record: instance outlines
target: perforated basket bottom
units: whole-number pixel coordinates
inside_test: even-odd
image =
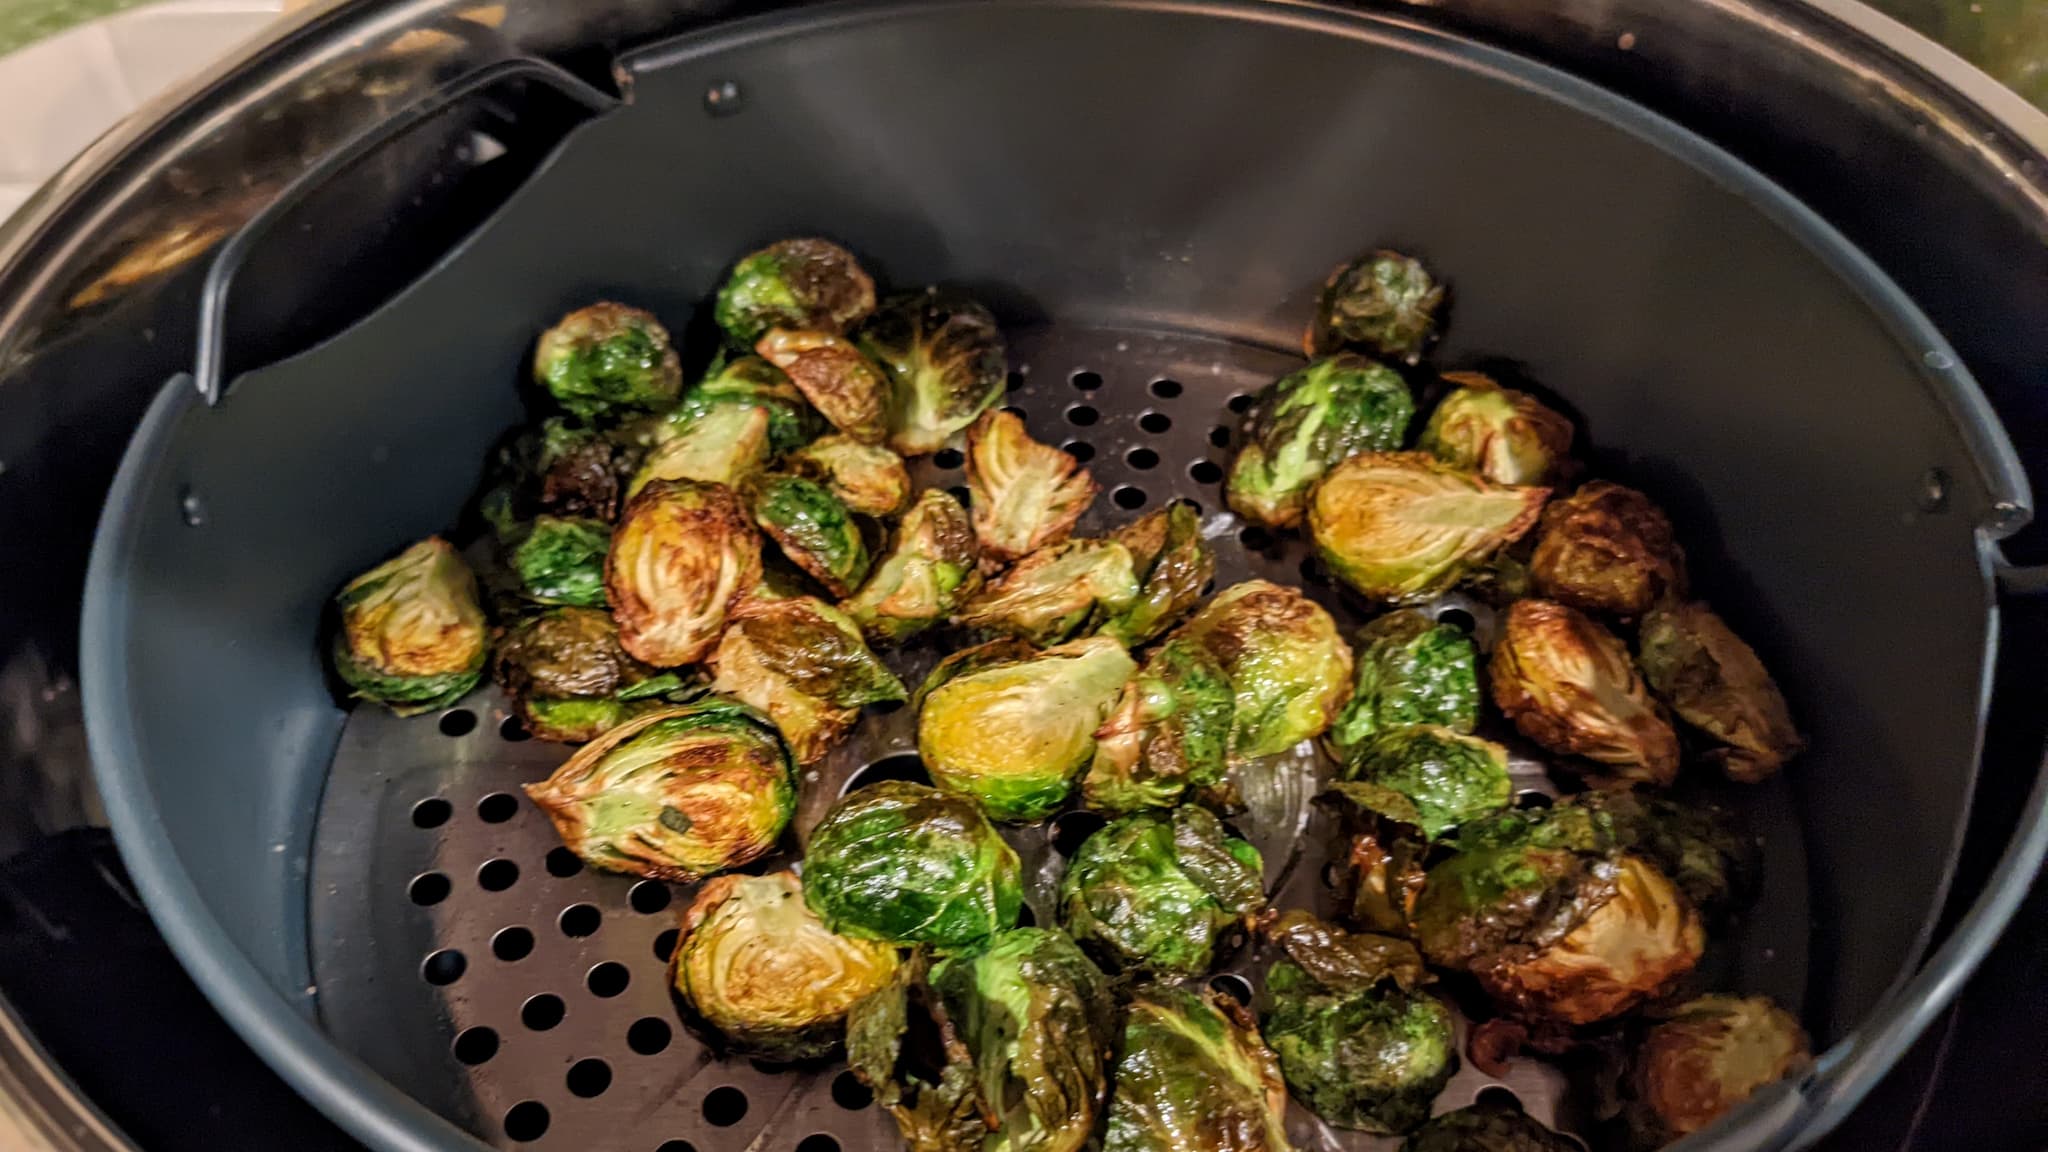
[[[338,1043],[423,1102],[494,1145],[599,1152],[819,1152],[898,1148],[894,1124],[840,1064],[782,1068],[714,1056],[679,1024],[665,980],[676,915],[691,892],[584,870],[517,786],[546,777],[570,753],[562,746],[524,739],[499,694],[486,688],[445,713],[400,720],[377,708],[356,709],[344,730],[321,805],[310,877],[311,951],[320,1019]],[[1063,327],[1013,334],[1011,395],[1035,436],[1085,459],[1103,491],[1078,528],[1091,536],[1175,498],[1196,502],[1217,553],[1217,586],[1257,576],[1300,587],[1332,609],[1348,632],[1362,617],[1318,572],[1302,541],[1242,526],[1223,507],[1220,486],[1246,396],[1300,363],[1294,354],[1189,334]],[[1752,792],[1749,818],[1767,847],[1765,893],[1740,936],[1716,943],[1705,966],[1733,986],[1771,994],[1797,1012],[1806,979],[1806,866],[1788,789],[1774,784]],[[1308,803],[1320,763],[1310,755],[1284,758],[1275,788],[1235,823],[1264,853],[1276,905],[1328,909],[1323,876],[1330,831]],[[803,780],[797,834],[802,837],[844,790],[876,777],[915,772],[914,716],[904,710],[867,716],[848,743]],[[1438,1111],[1464,1106],[1488,1091],[1510,1091],[1532,1115],[1569,1130],[1582,1118],[1555,1069],[1525,1059],[1498,1081],[1465,1064],[1438,1099]],[[1047,925],[1061,854],[1087,832],[1090,816],[1010,832],[1032,878],[1031,916]],[[1297,1146],[1359,1151],[1396,1148],[1398,1141],[1328,1129],[1296,1105],[1289,1120]],[[918,484],[966,490],[957,452],[917,462]],[[1239,947],[1216,982],[1242,996],[1258,977],[1255,959]],[[890,658],[913,686],[940,651],[919,645]],[[1493,623],[1484,606],[1453,599],[1438,607],[1469,613],[1483,644]],[[1540,763],[1516,759],[1523,792],[1551,792]],[[786,865],[786,854],[749,871]]]

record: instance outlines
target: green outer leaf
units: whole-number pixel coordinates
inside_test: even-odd
[[[1096,754],[1081,784],[1087,806],[1114,814],[1176,805],[1192,788],[1205,798],[1227,785],[1229,744],[1235,705],[1231,682],[1214,656],[1198,644],[1173,638],[1154,649],[1099,733]]]
[[[1114,1078],[1115,1090],[1104,1141],[1104,1152],[1289,1152],[1284,1127],[1285,1095],[1276,1061],[1249,1020],[1230,1004],[1228,1013],[1213,996],[1200,996],[1175,987],[1159,986],[1143,989],[1133,998],[1126,1016]]]
[[[983,1117],[972,1055],[960,1038],[943,1001],[928,986],[930,960],[923,949],[917,949],[898,968],[890,984],[855,1004],[847,1016],[847,1062],[857,1078],[874,1092],[876,1100],[895,1117],[910,1152],[978,1152],[989,1131]],[[905,1037],[910,1033],[913,1016],[932,1025],[926,1032],[938,1038],[936,1053],[919,1046],[906,1051]],[[935,1055],[940,1066],[928,1066]]]
[[[1076,852],[1059,888],[1062,924],[1076,937],[1123,967],[1187,975],[1205,973],[1212,963],[1215,944],[1226,928],[1256,913],[1265,903],[1257,853],[1249,844],[1225,836],[1220,821],[1204,809],[1183,806],[1169,814],[1145,812],[1119,818],[1089,837]]]
[[[1383,731],[1354,749],[1342,770],[1342,777],[1389,789],[1406,798],[1412,806],[1413,818],[1393,812],[1387,814],[1416,825],[1432,840],[1464,822],[1507,808],[1513,794],[1505,749],[1491,742],[1439,726],[1414,725]]]
[[[668,335],[652,317],[634,310],[598,305],[604,312],[586,320],[591,308],[570,315],[558,328],[543,336],[534,374],[563,408],[586,421],[616,410],[652,410],[670,407],[677,396],[679,376]]]
[[[1485,1102],[1444,1114],[1429,1121],[1414,1132],[1402,1146],[1401,1152],[1578,1152],[1580,1145],[1527,1116],[1518,1105]]]
[[[1292,1096],[1325,1120],[1340,1127],[1391,1135],[1407,1131],[1427,1120],[1433,1099],[1457,1068],[1452,1016],[1433,995],[1406,992],[1393,985],[1335,992],[1320,987],[1291,961],[1282,960],[1269,969],[1265,987],[1274,1004],[1262,1020],[1262,1032],[1278,1056]]]
[[[474,669],[423,677],[407,677],[384,674],[356,660],[342,637],[337,636],[334,648],[334,661],[337,672],[357,696],[385,704],[400,716],[411,716],[448,706],[472,690],[481,681],[485,661],[480,653]]]
[[[821,485],[794,475],[772,474],[760,478],[752,487],[751,506],[755,521],[780,545],[784,553],[835,595],[844,596],[860,585],[868,575],[870,559],[858,525],[842,503]]]
[[[1337,269],[1325,285],[1307,343],[1314,354],[1352,345],[1391,359],[1413,364],[1436,333],[1436,314],[1445,293],[1419,261],[1391,250],[1374,251]]]
[[[1415,938],[1432,964],[1467,969],[1508,953],[1531,954],[1559,941],[1613,896],[1619,871],[1615,839],[1609,817],[1574,804],[1564,803],[1529,812],[1507,809],[1461,827],[1455,855],[1431,868],[1414,913]]]
[[[1235,694],[1232,755],[1241,761],[1276,754],[1322,734],[1333,720],[1351,680],[1351,653],[1328,613],[1297,590],[1254,579],[1218,592],[1177,634],[1209,650],[1229,675]]]
[[[1346,759],[1350,750],[1378,732],[1403,725],[1436,724],[1469,734],[1476,726],[1479,701],[1476,649],[1468,635],[1452,625],[1437,623],[1421,610],[1403,609],[1379,617],[1360,632],[1354,649],[1356,684],[1353,695],[1327,737],[1337,759]]]
[[[757,355],[743,355],[727,359],[722,352],[699,382],[686,391],[669,422],[681,431],[696,423],[714,409],[727,406],[760,408],[769,416],[769,439],[771,454],[777,456],[792,452],[816,438],[824,430],[824,422],[782,370]]]
[[[1214,573],[1214,554],[1201,533],[1200,517],[1192,505],[1180,500],[1118,530],[1112,538],[1131,551],[1139,581],[1138,598],[1125,610],[1111,612],[1101,629],[1128,647],[1137,647],[1160,636],[1198,603]]]
[[[602,572],[611,534],[609,525],[595,519],[574,519],[543,515],[536,518],[526,536],[512,552],[512,563],[531,598],[541,603],[603,608],[606,603]]]
[[[1364,356],[1346,353],[1318,360],[1263,389],[1244,425],[1244,448],[1233,465],[1225,491],[1233,508],[1267,525],[1284,526],[1298,520],[1312,486],[1331,466],[1359,452],[1392,450],[1401,447],[1414,412],[1413,398],[1401,374]]]
[[[906,782],[886,781],[850,793],[830,810],[810,837],[804,868],[806,902],[834,931],[862,938],[952,948],[968,947],[1015,923],[1022,902],[1021,863],[972,801]]]

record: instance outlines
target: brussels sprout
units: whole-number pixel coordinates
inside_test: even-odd
[[[1546,485],[1558,480],[1569,455],[1575,433],[1571,422],[1527,393],[1501,387],[1480,373],[1445,373],[1443,379],[1457,387],[1440,401],[1422,432],[1417,447],[1453,468],[1475,472],[1493,483],[1509,485]]]
[[[1579,1152],[1581,1146],[1529,1117],[1516,1106],[1486,1101],[1437,1116],[1418,1128],[1402,1145],[1401,1152]]]
[[[803,904],[801,880],[788,870],[762,876],[722,875],[705,883],[681,918],[680,937],[671,961],[671,983],[687,1010],[686,1019],[723,1051],[782,1062],[826,1057],[841,1044],[848,1012],[855,1003],[889,985],[899,964],[895,947],[835,935]]]
[[[1091,475],[1065,452],[1030,439],[1022,420],[1013,413],[997,410],[985,413],[968,429],[966,469],[974,527],[985,565],[997,568],[1066,537],[1099,490]]]
[[[952,614],[978,590],[981,584],[976,539],[967,512],[951,494],[934,489],[924,491],[897,527],[891,549],[874,568],[873,576],[841,607],[855,620],[872,643],[900,643]]]
[[[815,331],[774,328],[756,344],[757,353],[785,373],[815,408],[840,432],[861,443],[879,444],[885,439],[889,426],[892,398],[888,378],[849,341],[841,336]]]
[[[571,519],[544,515],[536,518],[524,539],[512,550],[511,562],[529,597],[540,603],[592,607],[605,606],[603,579],[604,560],[610,545],[611,529],[603,520]]]
[[[852,792],[833,806],[811,835],[804,859],[805,901],[833,930],[856,937],[895,943],[927,943],[943,949],[970,946],[1015,923],[1022,902],[1021,863],[972,801],[909,782],[885,781]]]
[[[1692,905],[1710,918],[1734,916],[1753,896],[1760,880],[1761,854],[1757,838],[1746,832],[1736,813],[1712,798],[1695,794],[1666,795],[1639,791],[1590,791],[1575,797],[1574,803],[1603,813],[1610,821],[1619,847],[1647,858],[1678,886]]]
[[[1308,524],[1318,554],[1336,576],[1371,599],[1399,604],[1428,599],[1454,585],[1469,569],[1486,561],[1495,551],[1524,535],[1536,523],[1548,489],[1498,485],[1440,463],[1425,453],[1357,454],[1333,468],[1316,488],[1309,501]]]
[[[1111,540],[1070,539],[1033,552],[987,584],[962,609],[953,622],[959,626],[1014,635],[1039,644],[1052,644],[1069,638],[1102,614],[1123,612],[1133,605],[1139,593],[1131,554],[1124,545]]]
[[[771,328],[779,327],[845,334],[876,307],[873,281],[850,252],[826,240],[811,238],[795,238],[779,241],[739,259],[717,294],[713,317],[733,345],[749,348]]]
[[[1142,645],[1162,634],[1197,604],[1214,575],[1215,556],[1201,533],[1200,516],[1192,505],[1180,500],[1115,530],[1110,538],[1130,551],[1138,581],[1138,599],[1128,608],[1112,614],[1101,629],[1129,647]]]
[[[658,667],[672,667],[701,661],[723,633],[730,604],[761,582],[760,543],[738,498],[725,486],[681,480],[653,482],[628,501],[607,557],[605,575],[606,594],[618,624],[622,646],[637,659]]]
[[[1766,997],[1716,996],[1700,997],[1681,1005],[1648,1031],[1636,1053],[1625,1088],[1629,1101],[1624,1113],[1634,1144],[1645,1152],[1702,1129],[1763,1088],[1804,1069],[1811,1061],[1807,1037],[1797,1020]]]
[[[1651,698],[1622,641],[1582,613],[1564,605],[1542,600],[1524,600],[1511,605],[1491,657],[1489,676],[1494,702],[1525,736],[1552,752],[1585,757],[1609,768],[1621,779],[1667,786],[1676,778],[1681,754],[1675,733]]]
[[[1343,703],[1351,673],[1352,655],[1326,611],[1294,589],[1255,579],[1219,591],[1177,634],[1213,654],[1231,681],[1235,699],[1231,746],[1233,757],[1248,759],[1272,755],[1325,732]]]
[[[538,478],[537,490],[531,493],[537,511],[564,517],[587,517],[609,522],[618,512],[622,476],[628,471],[630,456],[597,430],[571,427],[559,417],[542,422],[539,433],[514,446],[515,455],[525,457],[525,465],[514,469]]]
[[[1641,666],[1651,687],[1679,717],[1721,745],[1709,755],[1731,780],[1752,784],[1767,778],[1804,746],[1781,692],[1754,652],[1704,604],[1694,602],[1653,609],[1643,618],[1638,639]]]
[[[1081,843],[1059,885],[1061,923],[1075,939],[1116,968],[1195,976],[1210,969],[1217,941],[1233,923],[1248,926],[1266,904],[1259,853],[1248,842],[1226,835],[1220,820],[1203,808],[1188,806],[1165,813],[1142,812],[1115,819]]]
[[[1002,399],[1007,379],[1006,347],[994,316],[979,303],[953,290],[929,289],[889,298],[857,335],[861,349],[884,369],[893,383],[894,401],[889,446],[906,457],[935,453],[953,436]]]
[[[748,486],[748,497],[755,523],[780,546],[782,553],[835,597],[846,597],[866,579],[871,561],[859,527],[846,507],[821,485],[789,474],[767,474]]]
[[[403,552],[349,581],[335,597],[340,623],[332,651],[336,672],[357,697],[380,702],[402,717],[446,706],[470,691],[482,677],[487,655],[487,634],[474,576],[450,543],[435,535],[412,545]]]
[[[857,625],[834,608],[807,596],[780,600],[750,600],[733,609],[732,623],[709,660],[715,675],[711,690],[734,697],[765,712],[777,725],[799,765],[816,764],[856,724],[862,704],[906,698],[904,685],[867,649]]]
[[[649,450],[627,489],[629,499],[655,480],[689,480],[735,487],[766,465],[770,452],[770,418],[764,409],[746,405],[731,404],[714,407]]]
[[[1360,348],[1382,357],[1412,364],[1418,362],[1425,347],[1436,335],[1437,317],[1445,292],[1418,260],[1387,250],[1377,250],[1337,268],[1328,279],[1319,298],[1316,315],[1305,336],[1304,345],[1308,356],[1326,355],[1345,347]]]
[[[1339,818],[1343,853],[1333,884],[1335,901],[1349,922],[1374,932],[1408,934],[1425,880],[1424,862],[1432,847],[1420,827],[1388,814],[1387,809],[1401,806],[1388,803],[1392,794],[1372,785],[1337,781],[1316,798],[1319,803],[1336,811]]]
[[[681,366],[667,331],[651,313],[604,301],[569,313],[539,337],[533,363],[533,376],[570,414],[586,419],[632,411],[661,410],[673,405],[681,389]]]
[[[1436,725],[1412,725],[1383,731],[1353,749],[1342,770],[1343,778],[1370,790],[1371,808],[1419,829],[1431,840],[1470,820],[1507,807],[1512,795],[1506,750],[1495,743]]]
[[[1443,1002],[1419,989],[1428,976],[1413,944],[1384,936],[1349,934],[1297,910],[1283,913],[1269,933],[1287,955],[1269,969],[1264,984],[1272,1005],[1262,1018],[1263,1035],[1276,1053],[1291,1094],[1319,1117],[1339,1127],[1390,1135],[1410,1131],[1428,1118],[1434,1098],[1458,1067],[1452,1014]]]
[[[925,690],[918,720],[918,749],[934,782],[946,791],[975,798],[994,820],[1025,821],[1044,818],[1064,803],[1074,778],[1093,756],[1096,732],[1122,685],[1136,672],[1136,665],[1118,643],[1105,637],[1090,637],[1049,649],[1033,658],[972,670]]]
[[[632,659],[619,647],[615,623],[607,612],[596,608],[562,607],[528,617],[511,626],[497,646],[493,662],[494,677],[513,700],[530,733],[542,739],[576,743],[586,741],[626,719],[636,710],[635,704],[618,699],[621,692],[656,677],[657,671]],[[651,702],[639,708],[660,706]]]
[[[767,415],[769,448],[772,455],[787,454],[816,438],[823,422],[802,393],[784,372],[758,355],[743,355],[727,358],[722,352],[701,380],[686,391],[675,411],[663,420],[662,430],[670,432],[684,428],[723,408],[756,409]]]
[[[841,433],[820,438],[790,455],[786,462],[792,472],[823,485],[852,512],[875,517],[893,516],[905,510],[911,499],[911,481],[903,459],[888,448],[862,443]]]
[[[771,850],[791,818],[796,802],[794,770],[772,723],[758,711],[733,701],[709,697],[692,704],[665,708],[620,724],[586,745],[543,782],[524,789],[550,818],[563,841],[593,868],[685,883],[748,863]]]
[[[1265,1045],[1250,1014],[1230,998],[1212,992],[1201,995],[1163,984],[1140,991],[1128,1005],[1114,1077],[1114,1088],[1103,1152],[1290,1152],[1284,1122],[1287,1098],[1277,1059]]]
[[[1359,633],[1356,647],[1356,685],[1351,698],[1329,733],[1328,743],[1339,760],[1347,758],[1351,749],[1387,729],[1414,724],[1435,724],[1469,734],[1476,725],[1479,699],[1476,650],[1470,636],[1452,625],[1438,623],[1419,609],[1393,611],[1374,620]]]
[[[1568,497],[1553,502],[1543,511],[1541,532],[1531,561],[1531,575],[1538,594],[1584,611],[1608,612],[1628,620],[1639,616],[1669,596],[1683,596],[1686,584],[1685,559],[1665,515],[1639,491],[1602,481],[1592,481]]]
[[[854,1076],[872,1091],[877,1102],[893,1116],[910,1152],[979,1152],[996,1117],[980,1096],[973,1055],[947,1002],[929,984],[931,958],[921,947],[899,965],[890,983],[850,1008],[846,1029],[847,1062]]]
[[[1229,506],[1246,519],[1272,527],[1292,527],[1302,520],[1314,484],[1332,467],[1354,453],[1400,449],[1415,408],[1408,387],[1398,372],[1363,356],[1347,353],[1316,361],[1270,385],[1260,393],[1240,432],[1243,446],[1233,464],[1225,490]]]
[[[1095,755],[1080,785],[1088,807],[1115,814],[1175,806],[1192,790],[1203,802],[1226,809],[1235,807],[1235,795],[1227,783],[1229,742],[1235,706],[1231,681],[1216,658],[1200,645],[1174,638],[1154,649],[1137,675],[1127,683],[1103,726],[1097,730]]]

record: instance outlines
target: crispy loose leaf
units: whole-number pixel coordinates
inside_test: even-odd
[[[1338,577],[1371,599],[1399,604],[1427,599],[1451,587],[1470,569],[1527,532],[1536,523],[1548,489],[1498,485],[1440,463],[1425,453],[1365,453],[1345,460],[1326,475],[1310,499],[1308,525],[1319,556]]]
[[[1098,491],[1092,476],[1064,451],[1032,440],[1017,415],[997,409],[984,414],[968,429],[966,468],[974,528],[986,564],[1001,566],[1065,538]]]
[[[874,568],[871,578],[841,607],[856,621],[873,644],[900,643],[951,615],[981,587],[977,542],[966,511],[951,494],[934,489],[923,492],[897,528],[889,551]]]
[[[1676,735],[1655,704],[1621,640],[1582,613],[1551,601],[1525,600],[1510,606],[1491,658],[1489,673],[1494,701],[1524,735],[1551,751],[1584,757],[1607,767],[1622,779],[1667,786],[1677,777],[1680,753]]]
[[[919,948],[897,969],[890,983],[852,1007],[847,1022],[848,1064],[855,1075],[895,1119],[910,1152],[978,1152],[995,1117],[983,1113],[973,1058],[941,996],[928,985],[929,955]]]
[[[1543,511],[1541,532],[1529,568],[1538,594],[1589,612],[1607,612],[1628,620],[1639,616],[1668,597],[1684,595],[1687,581],[1684,557],[1665,514],[1639,491],[1603,481],[1592,481],[1568,497],[1553,502]]]
[[[1092,620],[1129,610],[1139,596],[1131,552],[1115,540],[1071,539],[1035,551],[986,584],[953,619],[958,626],[1016,636],[1041,645],[1054,644],[1076,635]]]
[[[1754,651],[1703,603],[1692,602],[1654,609],[1643,618],[1637,641],[1643,670],[1652,689],[1685,721],[1719,745],[1710,756],[1732,780],[1752,784],[1767,778],[1804,746],[1782,694]]]
[[[728,609],[738,596],[753,589],[761,580],[760,542],[738,498],[725,486],[686,481],[654,481],[628,502],[606,558],[606,594],[619,625],[621,645],[637,659],[659,668],[699,662],[710,650],[724,631]]]
[[[1132,648],[1142,645],[1164,633],[1197,605],[1214,575],[1215,556],[1202,535],[1199,514],[1186,501],[1177,501],[1117,529],[1110,538],[1130,551],[1138,584],[1137,599],[1127,608],[1111,613],[1100,630]]]

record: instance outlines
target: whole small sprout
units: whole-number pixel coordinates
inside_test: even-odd
[[[1216,594],[1176,635],[1212,653],[1234,687],[1234,710],[1231,752],[1235,759],[1250,759],[1279,753],[1326,732],[1347,696],[1353,657],[1328,612],[1295,589],[1256,580],[1236,584]]]
[[[865,704],[906,699],[904,685],[867,649],[857,625],[837,610],[808,596],[777,600],[749,599],[733,610],[732,622],[709,661],[714,674],[711,689],[757,707],[774,721],[800,766],[816,764],[854,727]]]
[[[421,541],[348,582],[335,597],[340,621],[332,652],[335,671],[357,697],[377,701],[403,717],[447,706],[470,691],[482,678],[487,656],[487,630],[473,574],[453,547],[437,535]]]
[[[746,488],[753,520],[765,534],[776,542],[783,554],[835,597],[846,597],[868,577],[870,558],[861,530],[848,509],[823,486],[791,474],[773,473],[758,478]]]
[[[1266,905],[1259,852],[1248,843],[1227,834],[1218,818],[1204,808],[1185,806],[1166,812],[1140,812],[1113,820],[1086,839],[1074,853],[1059,887],[1061,925],[1081,944],[1115,968],[1165,974],[1198,975],[1210,970],[1219,940],[1232,925],[1248,927]]]
[[[1356,680],[1352,696],[1326,738],[1332,751],[1341,762],[1352,749],[1382,731],[1407,725],[1431,723],[1469,734],[1476,726],[1479,701],[1476,648],[1469,634],[1451,624],[1438,622],[1423,611],[1407,608],[1382,615],[1361,630],[1354,645]]]
[[[793,473],[823,485],[851,512],[876,518],[897,516],[910,505],[912,493],[911,480],[903,458],[884,446],[865,444],[840,433],[819,438],[789,455],[784,463]]]
[[[956,498],[941,489],[924,490],[896,528],[889,550],[873,568],[873,575],[840,607],[859,624],[871,644],[899,644],[950,616],[980,588],[979,550],[969,515]]]
[[[984,414],[967,431],[966,469],[974,528],[985,564],[997,568],[1066,538],[1099,489],[1093,479],[1068,453],[1032,439],[1019,416],[997,409]]]
[[[1691,1000],[1662,1015],[1666,1017],[1649,1029],[1635,1054],[1624,1089],[1628,1100],[1623,1112],[1634,1146],[1648,1151],[1705,1128],[1763,1088],[1804,1070],[1811,1062],[1808,1040],[1798,1020],[1764,996],[1742,997],[1712,995]]]
[[[1215,574],[1214,553],[1202,534],[1199,514],[1189,502],[1176,501],[1115,530],[1110,538],[1130,552],[1138,582],[1137,599],[1126,608],[1109,613],[1100,630],[1129,647],[1145,644],[1163,634],[1198,604]]]
[[[889,447],[906,457],[934,453],[1004,397],[1008,370],[1005,344],[994,316],[981,304],[952,289],[929,289],[890,298],[864,325],[856,338],[863,351],[884,369],[893,384],[894,398]]]
[[[1330,467],[1359,452],[1400,449],[1415,408],[1407,385],[1399,373],[1362,355],[1344,353],[1319,360],[1271,384],[1259,393],[1241,429],[1242,448],[1233,463],[1224,492],[1231,508],[1246,519],[1273,528],[1291,527],[1302,521],[1311,489]]]
[[[1420,830],[1431,840],[1466,822],[1507,807],[1513,794],[1504,747],[1448,728],[1430,725],[1411,725],[1385,730],[1353,748],[1340,773],[1343,780],[1359,787],[1353,794],[1371,802],[1366,806]]]
[[[1138,587],[1129,550],[1113,540],[1071,539],[1035,551],[989,582],[954,616],[955,625],[1019,637],[1043,646],[1069,639],[1089,624],[1128,610],[1137,600]]]
[[[585,420],[672,407],[681,391],[681,366],[667,331],[651,313],[611,302],[601,302],[569,313],[539,337],[533,364],[534,377],[566,411]]]
[[[1337,464],[1316,487],[1309,503],[1308,524],[1318,556],[1337,577],[1370,599],[1393,604],[1415,603],[1438,595],[1536,525],[1548,489],[1498,485],[1443,464],[1425,453],[1362,453]]]
[[[1591,759],[1625,780],[1667,786],[1676,778],[1681,759],[1677,735],[1654,702],[1621,640],[1588,616],[1567,606],[1544,600],[1522,600],[1509,607],[1490,661],[1489,676],[1494,702],[1522,734],[1550,751]]]
[[[1768,778],[1804,746],[1781,691],[1753,650],[1703,603],[1693,602],[1657,607],[1644,616],[1638,634],[1639,659],[1650,686],[1682,720],[1714,741],[1716,747],[1708,756],[1733,781],[1753,784]]]
[[[1575,437],[1571,421],[1526,392],[1503,388],[1480,373],[1445,373],[1443,379],[1457,387],[1437,404],[1416,446],[1452,467],[1474,472],[1495,483],[1513,485],[1548,485],[1560,479]]]
[[[955,949],[974,945],[1015,923],[1022,905],[1021,862],[972,800],[904,781],[883,781],[849,793],[828,811],[811,835],[804,856],[805,902],[833,931],[863,939]]]
[[[1537,594],[1585,611],[1609,613],[1624,619],[1637,618],[1668,597],[1682,597],[1687,586],[1684,554],[1677,543],[1669,520],[1646,496],[1636,490],[1603,481],[1592,481],[1567,498],[1551,502],[1543,512],[1541,532],[1529,567]]]
[[[1528,1116],[1515,1104],[1482,1102],[1434,1117],[1411,1134],[1401,1147],[1401,1152],[1580,1152],[1580,1145]]]
[[[1117,814],[1177,805],[1187,797],[1227,810],[1235,806],[1235,792],[1228,784],[1229,748],[1235,705],[1232,683],[1215,656],[1198,644],[1173,638],[1150,652],[1141,670],[1126,684],[1096,736],[1095,753],[1080,785],[1084,802],[1090,809]]]
[[[723,485],[686,481],[654,481],[628,501],[607,556],[605,578],[607,597],[619,626],[621,644],[633,657],[658,668],[696,663],[707,655],[724,631],[729,608],[737,598],[758,586],[761,576],[760,542],[738,497]]]
[[[842,433],[862,443],[879,444],[885,440],[890,426],[893,396],[888,379],[849,339],[827,332],[773,328],[754,345],[759,355],[784,372],[818,412]]]
[[[543,604],[601,607],[606,605],[602,574],[611,536],[610,526],[600,520],[543,515],[536,518],[524,538],[513,550],[510,560],[528,597]]]
[[[1285,1129],[1287,1094],[1277,1058],[1266,1045],[1251,1014],[1230,997],[1214,992],[1195,993],[1168,984],[1143,988],[1132,997],[1125,1016],[1103,1149],[1113,1152],[1291,1152]]]
[[[1306,352],[1311,358],[1354,347],[1389,360],[1415,364],[1437,333],[1438,316],[1446,292],[1419,261],[1392,250],[1373,251],[1337,268],[1328,279],[1319,298],[1316,314],[1303,338]]]
[[[850,252],[828,241],[812,238],[794,238],[780,241],[740,258],[717,294],[713,317],[734,347],[749,348],[772,328],[805,329],[844,335],[875,309],[874,282]]]

